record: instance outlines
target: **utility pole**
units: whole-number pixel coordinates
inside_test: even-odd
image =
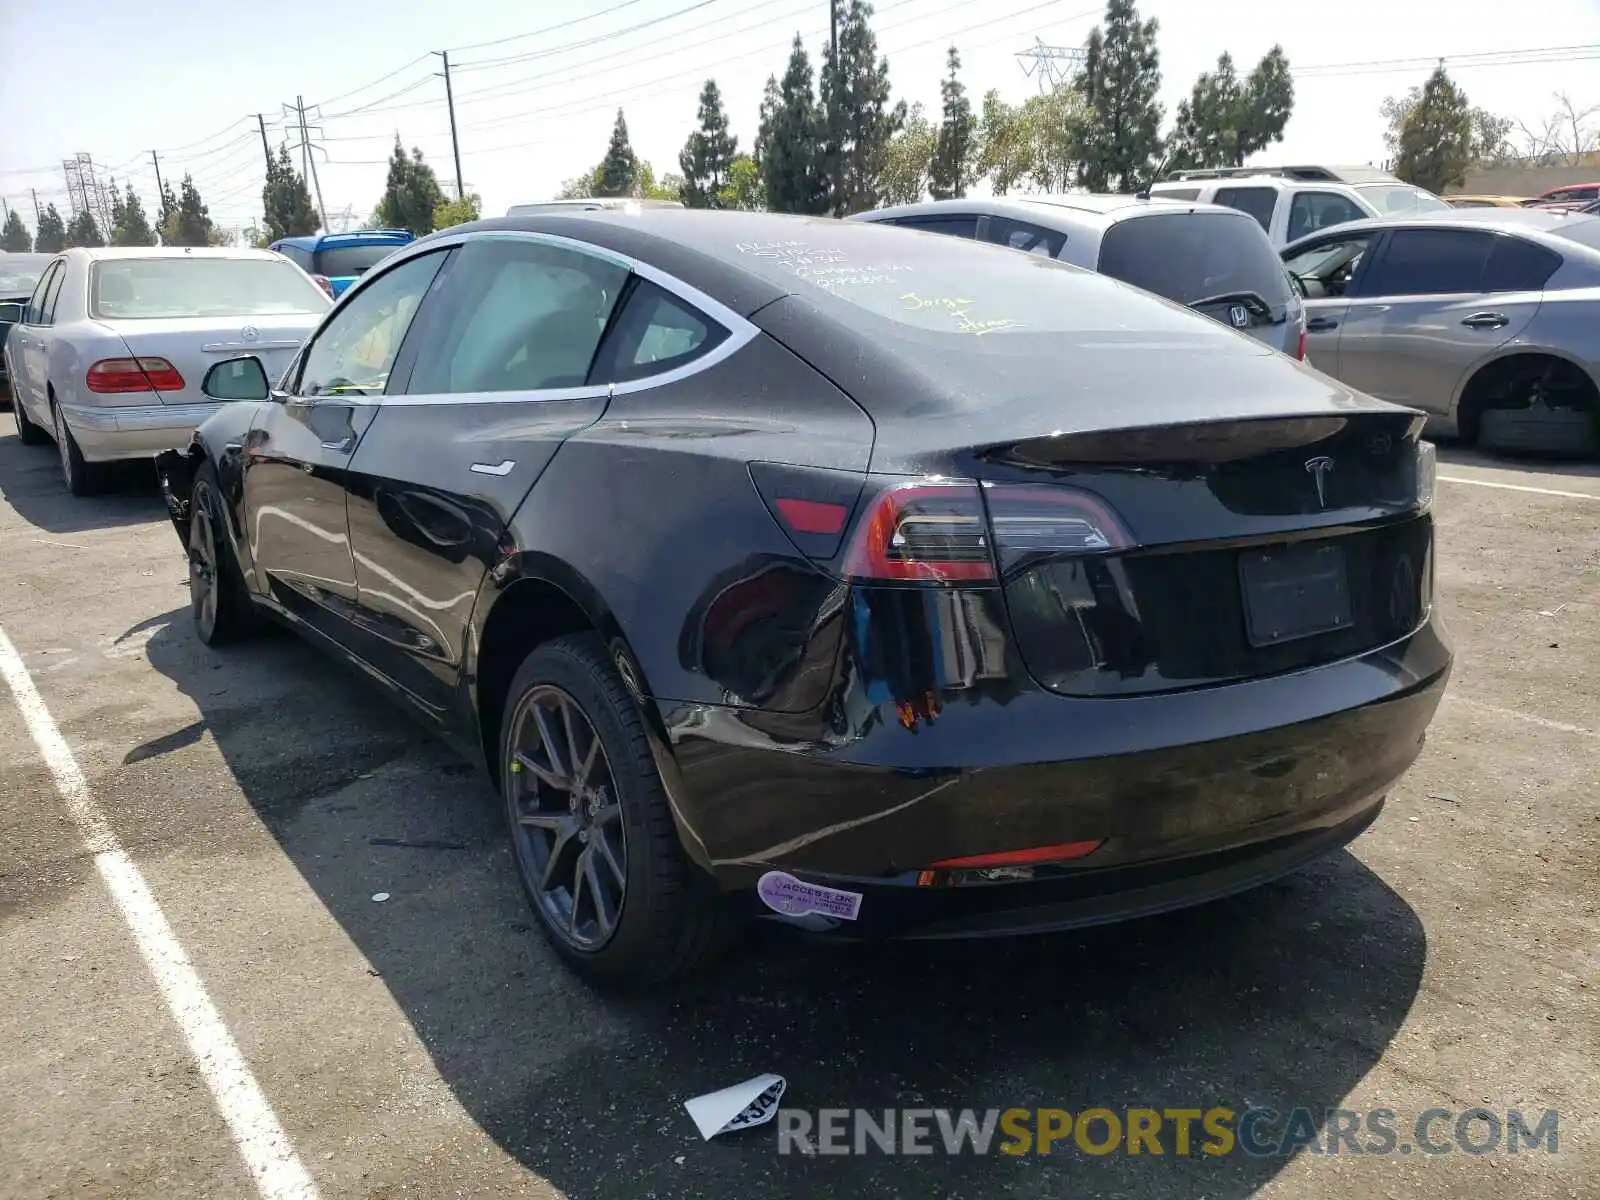
[[[152,150],[151,155],[158,187],[159,201],[163,216],[165,215],[167,193],[161,176],[158,156],[156,151]]]
[[[835,71],[837,71],[838,57],[837,25],[838,5],[838,0],[829,0],[830,14],[830,41],[831,55]]]
[[[36,188],[30,188],[35,215],[36,220],[35,224],[36,228],[41,218],[41,212],[37,197],[37,193]]]
[[[257,115],[267,170],[270,176],[273,167],[273,160],[264,124],[264,115],[259,113]]]
[[[314,157],[309,140],[309,132],[306,120],[306,107],[301,96],[297,95],[295,110],[297,114],[302,141],[303,160],[315,192],[323,230],[328,230],[328,219],[315,167]]]
[[[442,74],[445,84],[451,131],[458,201],[464,198],[464,189],[454,108],[448,55],[448,51],[437,51],[443,62],[443,70]]]

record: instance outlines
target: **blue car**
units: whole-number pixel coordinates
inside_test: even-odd
[[[365,272],[397,249],[416,239],[408,230],[387,229],[284,238],[270,244],[270,249],[289,258],[307,272],[333,297],[337,297]]]

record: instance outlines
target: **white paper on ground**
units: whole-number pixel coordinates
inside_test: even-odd
[[[757,1076],[738,1084],[687,1100],[685,1106],[705,1141],[722,1133],[757,1126],[772,1120],[787,1086],[782,1076],[768,1073]]]

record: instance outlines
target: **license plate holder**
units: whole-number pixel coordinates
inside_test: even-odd
[[[1247,638],[1252,647],[1262,648],[1352,627],[1353,619],[1347,562],[1343,546],[1325,543],[1271,547],[1243,552],[1238,562]]]

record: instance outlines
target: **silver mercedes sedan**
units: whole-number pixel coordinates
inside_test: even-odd
[[[251,248],[72,248],[57,256],[40,278],[4,348],[18,436],[26,445],[55,440],[67,489],[76,496],[94,490],[99,463],[154,456],[159,450],[186,443],[194,428],[220,406],[199,390],[211,364],[243,353],[258,356],[273,379],[285,368],[332,302],[307,274],[282,256]]]

